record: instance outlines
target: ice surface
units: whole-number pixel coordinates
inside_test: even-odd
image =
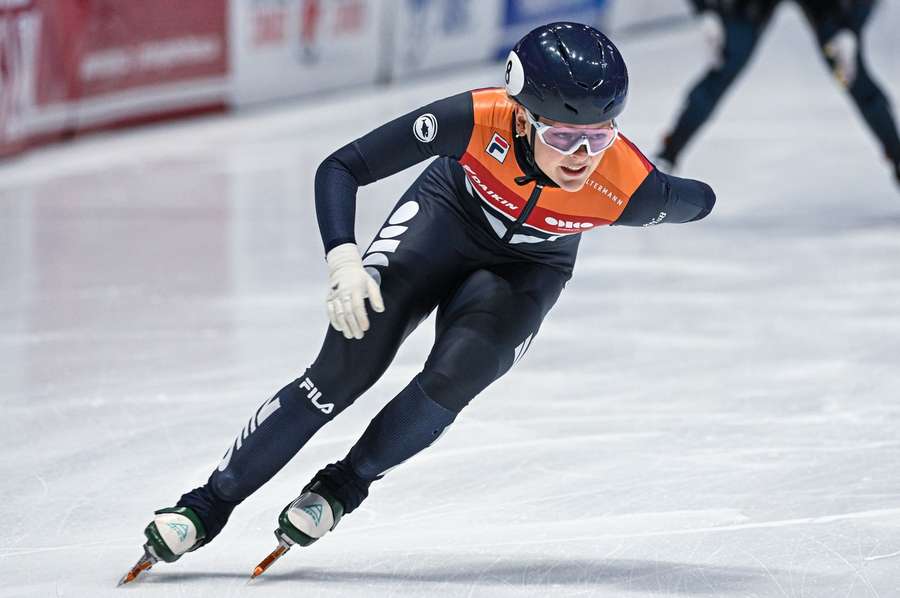
[[[428,324],[412,337],[379,385],[321,433],[282,473],[239,508],[217,542],[121,591],[113,585],[139,555],[148,516],[206,477],[259,401],[301,372],[314,356],[327,323],[322,302],[326,274],[312,208],[312,175],[325,154],[390,117],[441,96],[498,81],[496,65],[393,89],[361,90],[268,110],[96,137],[36,152],[0,166],[0,381],[3,457],[0,463],[0,597],[177,596],[593,596],[890,597],[900,595],[900,198],[874,142],[823,67],[796,9],[782,8],[752,67],[684,161],[682,173],[712,182],[720,201],[711,218],[688,226],[602,230],[586,235],[575,277],[527,355],[509,375],[478,398],[438,444],[378,482],[365,505],[318,545],[292,551],[252,586],[244,585],[251,568],[274,547],[275,516],[320,466],[342,456],[376,411],[419,370],[432,335]],[[694,28],[621,43],[632,69],[633,91],[622,129],[650,153],[701,66],[704,50]],[[900,97],[900,7],[892,1],[877,16],[869,39],[870,63],[893,96]],[[368,239],[415,173],[411,171],[361,191],[359,239]]]

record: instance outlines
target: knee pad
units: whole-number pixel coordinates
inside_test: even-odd
[[[245,498],[241,489],[240,478],[239,474],[235,472],[234,467],[211,477],[208,484],[212,492],[218,497],[225,501],[234,502],[240,502]]]
[[[419,376],[423,388],[431,399],[446,408],[458,413],[478,394],[512,365],[513,353],[511,348],[507,352],[499,340],[501,333],[495,324],[483,318],[475,318],[482,327],[455,325],[452,330],[445,332],[433,351]]]
[[[418,379],[423,390],[430,398],[443,407],[458,414],[468,403],[471,398],[462,396],[458,391],[457,386],[449,376],[443,374],[429,369],[425,369],[419,374]]]

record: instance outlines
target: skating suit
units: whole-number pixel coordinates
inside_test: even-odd
[[[322,426],[344,410],[382,376],[406,336],[436,308],[435,341],[421,370],[373,421],[346,458],[320,472],[317,479],[325,477],[349,513],[361,501],[371,480],[426,447],[478,393],[522,360],[572,272],[580,236],[612,224],[643,226],[700,219],[711,211],[715,198],[707,184],[661,174],[624,135],[609,148],[581,192],[563,192],[525,160],[525,140],[513,138],[514,105],[500,89],[483,89],[440,100],[394,120],[334,152],[318,169],[315,186],[317,214],[326,250],[355,239],[353,222],[358,188],[438,155],[402,196],[363,256],[363,264],[380,285],[385,313],[370,313],[370,327],[361,340],[348,340],[329,326],[317,358],[304,373],[261,404],[204,486],[184,496],[180,504],[202,512],[208,528],[217,533],[233,507],[271,478]]]
[[[527,161],[526,139],[514,137],[514,104],[502,89],[491,88],[462,93],[433,103],[402,116],[336,151],[320,165],[316,178],[317,215],[326,251],[341,243],[354,242],[353,220],[358,186],[381,179],[431,157],[438,156],[402,196],[363,256],[363,265],[380,284],[387,311],[372,317],[372,327],[361,341],[347,342],[340,334],[330,330],[320,356],[308,374],[318,387],[330,390],[335,411],[346,406],[382,374],[403,338],[434,309],[438,308],[437,337],[421,378],[437,402],[457,411],[524,354],[571,274],[581,236],[613,225],[648,226],[697,220],[709,214],[716,199],[711,188],[702,182],[670,176],[657,170],[624,134],[617,138],[579,192],[563,192]],[[466,352],[456,351],[453,340],[465,337]],[[342,364],[355,364],[350,375]]]

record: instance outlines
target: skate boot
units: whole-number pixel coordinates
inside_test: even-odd
[[[251,579],[258,577],[294,545],[308,546],[336,527],[344,513],[344,507],[320,481],[315,481],[304,489],[300,496],[287,505],[280,514],[278,520],[278,527],[274,532],[279,546],[256,567],[252,574]]]
[[[187,507],[176,507],[157,510],[154,518],[143,531],[148,541],[144,544],[144,554],[134,567],[118,582],[120,586],[134,580],[144,571],[149,570],[157,561],[174,562],[187,552],[194,550],[203,544],[206,534],[203,524],[195,512]]]

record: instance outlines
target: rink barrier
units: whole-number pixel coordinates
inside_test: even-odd
[[[67,0],[0,0],[0,156],[7,156],[39,144],[93,131],[226,108],[230,84],[226,32],[228,17],[226,0],[165,0],[110,3]]]
[[[92,132],[312,95],[360,86],[400,81],[504,56],[516,38],[539,24],[555,20],[574,20],[608,25],[610,15],[625,25],[654,14],[654,5],[642,0],[363,0],[169,0],[117,3],[113,14],[106,3],[69,0],[0,0],[0,101],[0,157],[19,153],[30,147]]]

